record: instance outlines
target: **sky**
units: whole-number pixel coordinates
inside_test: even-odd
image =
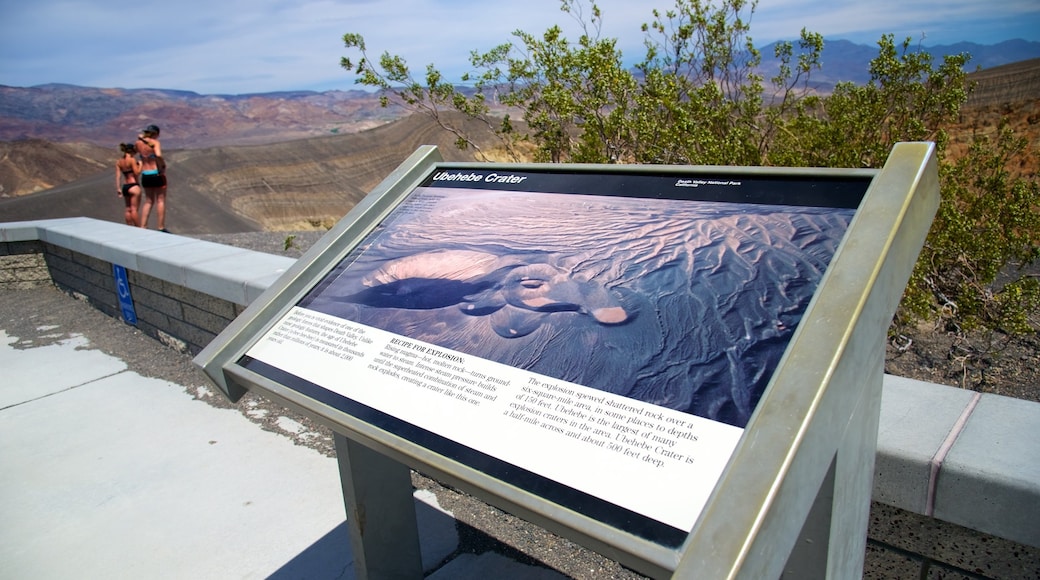
[[[560,11],[560,0],[262,0],[181,0],[119,4],[110,0],[7,0],[0,5],[0,85],[26,87],[54,82],[101,88],[160,88],[226,95],[295,90],[348,90],[358,88],[352,75],[340,67],[340,57],[358,55],[344,47],[342,37],[347,32],[363,35],[371,58],[388,51],[404,58],[413,70],[420,73],[431,63],[455,83],[467,69],[470,54],[510,41],[515,30],[538,34],[557,23],[575,39],[579,31],[574,19]],[[760,0],[751,22],[751,36],[758,47],[779,40],[796,40],[802,28],[823,34],[825,41],[842,39],[873,46],[883,34],[892,33],[898,43],[908,36],[928,47],[965,41],[988,45],[1014,39],[1040,41],[1040,0],[871,0]],[[598,0],[603,16],[603,36],[616,38],[627,62],[636,62],[643,54],[641,24],[651,21],[653,7],[663,11],[675,5],[673,0]]]

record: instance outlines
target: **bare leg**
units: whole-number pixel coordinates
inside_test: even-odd
[[[147,225],[152,206],[155,201],[157,190],[156,188],[145,188],[145,198],[139,214],[139,220],[138,225],[143,228],[147,228]]]
[[[166,186],[158,189],[155,201],[155,204],[157,216],[157,228],[165,232],[166,226],[165,227],[166,210],[165,202],[166,198]]]
[[[125,209],[124,218],[127,225],[134,226],[138,226],[138,207],[140,200],[140,193],[131,193],[124,196]]]

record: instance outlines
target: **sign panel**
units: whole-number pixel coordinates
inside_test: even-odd
[[[666,546],[680,545],[711,494],[872,180],[868,175],[702,174],[671,167],[671,171],[557,166],[547,169],[444,165],[436,168],[248,348],[236,364],[315,400],[521,489],[625,531]]]
[[[137,325],[137,320],[136,313],[130,291],[130,286],[125,267],[117,264],[113,264],[113,272],[117,295],[123,319],[127,323],[133,325]]]

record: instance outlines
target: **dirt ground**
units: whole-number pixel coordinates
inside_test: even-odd
[[[885,372],[889,374],[983,392],[1040,402],[1040,338],[1035,334],[1018,338],[1009,338],[1000,334],[990,339],[979,333],[963,336],[927,325],[921,325],[912,332],[892,339],[887,346]]]
[[[1018,337],[1010,337],[999,333],[987,334],[982,332],[962,333],[948,331],[939,323],[924,323],[889,340],[886,351],[885,372],[893,375],[1032,401],[1040,403],[1040,334],[1034,333]],[[1008,269],[1015,276],[1040,277],[1040,261],[1019,270]],[[1033,312],[1029,320],[1033,328],[1040,328],[1040,312]]]

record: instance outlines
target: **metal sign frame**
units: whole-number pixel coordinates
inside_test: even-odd
[[[778,577],[786,571],[811,577],[855,575],[862,566],[872,478],[886,331],[938,205],[938,180],[933,143],[900,143],[882,170],[852,169],[640,166],[641,171],[665,175],[763,177],[807,180],[854,176],[870,182],[848,229],[699,517],[679,547],[662,545],[519,488],[303,394],[239,364],[248,351],[419,185],[439,170],[472,169],[614,172],[626,170],[624,166],[585,166],[443,163],[435,147],[422,147],[393,172],[196,357],[195,361],[232,401],[251,389],[331,426],[336,439],[358,573],[364,578],[387,573],[421,576],[408,471],[412,467],[653,577]],[[381,518],[350,518],[362,512],[383,514]],[[401,552],[403,537],[415,550]]]

